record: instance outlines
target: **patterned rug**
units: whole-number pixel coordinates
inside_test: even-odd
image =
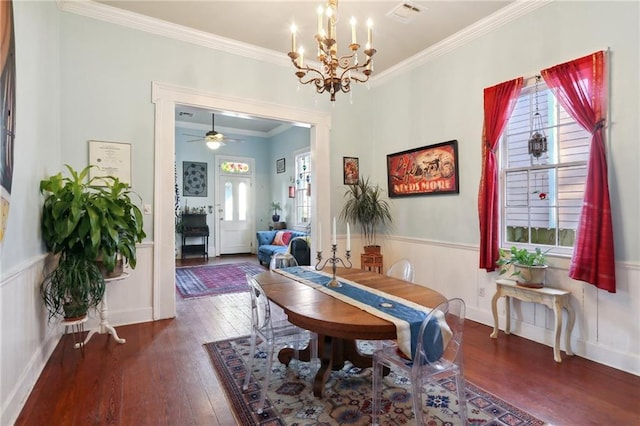
[[[312,391],[312,375],[307,363],[301,363],[297,376],[295,368],[287,368],[275,359],[265,409],[261,415],[256,414],[254,406],[259,397],[260,385],[262,381],[266,352],[258,352],[248,391],[242,391],[242,383],[247,373],[246,364],[249,352],[249,337],[233,339],[209,343],[204,345],[235,412],[239,424],[269,426],[282,425],[301,426],[356,425],[371,425],[371,368],[361,369],[353,366],[347,362],[342,370],[333,372],[326,385],[324,399],[314,398]],[[468,425],[501,426],[540,426],[546,423],[466,381]],[[458,407],[454,383],[446,379],[437,384],[427,386],[424,401],[426,407],[425,420],[429,426],[453,426],[462,424],[457,414]],[[386,413],[382,425],[404,425],[415,424],[408,380],[391,372],[385,379],[382,405]],[[367,353],[371,348],[366,342],[359,342],[360,350]]]
[[[176,286],[179,293],[184,299],[247,291],[249,290],[246,280],[245,273],[256,274],[266,271],[265,268],[256,263],[243,262],[245,263],[238,263],[176,268]]]

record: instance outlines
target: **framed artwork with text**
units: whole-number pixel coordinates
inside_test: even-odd
[[[458,153],[456,139],[449,141],[387,155],[388,197],[397,197],[427,195],[459,194]]]

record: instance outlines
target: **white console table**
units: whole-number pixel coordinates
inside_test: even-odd
[[[510,334],[510,302],[509,298],[513,297],[522,301],[542,304],[552,309],[554,313],[555,319],[554,360],[559,363],[562,361],[560,354],[559,344],[562,325],[562,308],[566,309],[568,316],[568,320],[565,335],[566,354],[572,357],[573,353],[570,345],[570,339],[571,333],[575,320],[575,313],[570,304],[570,292],[563,290],[548,287],[538,288],[533,288],[522,286],[511,280],[501,279],[496,282],[497,287],[496,292],[492,299],[492,310],[494,321],[494,329],[490,336],[492,338],[497,338],[499,328],[497,306],[497,302],[500,297],[505,297],[506,301],[506,321],[505,334]]]
[[[127,340],[119,337],[114,327],[109,324],[108,319],[107,292],[107,289],[105,285],[105,292],[98,309],[100,316],[100,322],[98,326],[90,330],[83,342],[75,343],[73,348],[80,348],[84,347],[95,333],[101,333],[99,334],[109,333],[117,343],[124,344]],[[121,275],[114,278],[104,278],[105,284],[116,281],[122,280],[130,276],[125,272]]]

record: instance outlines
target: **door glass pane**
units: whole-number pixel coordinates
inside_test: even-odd
[[[241,182],[238,187],[238,206],[239,220],[243,221],[247,220],[247,185],[243,182]]]
[[[233,218],[233,188],[231,182],[225,182],[224,201],[224,220],[231,221]]]

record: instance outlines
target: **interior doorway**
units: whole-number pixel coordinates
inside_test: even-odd
[[[229,111],[285,121],[310,124],[310,140],[311,156],[314,163],[312,179],[316,182],[330,182],[330,154],[329,146],[330,112],[289,107],[278,104],[238,98],[204,92],[162,83],[154,82],[152,86],[152,100],[155,106],[154,191],[153,241],[154,245],[153,262],[153,320],[175,317],[176,311],[175,288],[175,254],[174,193],[165,189],[174,187],[175,135],[175,104],[188,105],[201,108]],[[330,222],[330,185],[319,185],[318,190],[313,192],[313,217],[318,218],[311,230],[311,234],[317,236],[317,223]],[[316,249],[314,243],[316,239],[312,237],[312,250]]]
[[[253,183],[255,179],[255,161],[251,158],[244,158],[215,155],[216,168],[215,177],[215,210],[214,215],[216,239],[216,255],[237,254],[251,252],[253,236],[255,235],[255,196]],[[227,173],[223,163],[232,164],[247,164],[248,173]]]

